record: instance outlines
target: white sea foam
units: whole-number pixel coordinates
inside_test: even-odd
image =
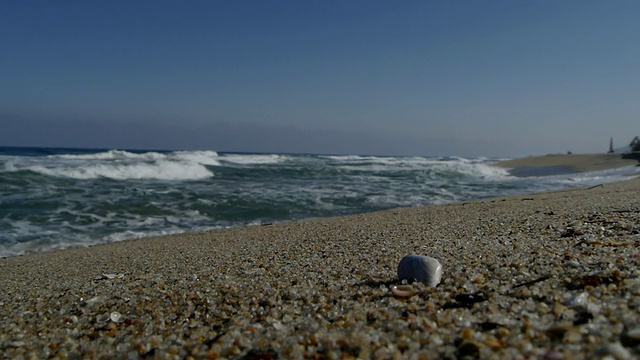
[[[54,158],[74,160],[115,160],[120,159],[155,160],[166,158],[166,155],[156,152],[135,153],[122,150],[108,150],[110,151],[88,154],[67,154],[51,155],[47,158]]]
[[[220,165],[219,156],[217,152],[211,151],[180,151],[171,154],[169,158],[194,162],[205,165],[218,166]]]
[[[30,171],[49,176],[78,179],[83,180],[101,178],[107,178],[117,180],[143,179],[158,180],[176,180],[180,181],[197,180],[208,178],[215,174],[205,166],[220,166],[217,153],[213,151],[186,151],[167,153],[152,152],[136,153],[120,150],[110,150],[103,152],[88,154],[70,154],[52,155],[44,157],[19,157],[4,163],[4,170],[8,172],[25,171]]]
[[[467,175],[489,180],[498,180],[510,178],[514,178],[509,173],[507,169],[492,166],[486,163],[470,161],[467,159],[458,159],[460,160],[441,162],[440,165],[444,168]],[[437,167],[439,165],[435,164],[433,165]]]
[[[500,180],[512,177],[506,169],[495,167],[490,165],[491,161],[485,158],[469,159],[456,157],[440,158],[410,157],[383,157],[361,156],[326,156],[325,158],[338,162],[336,166],[340,169],[350,171],[367,171],[380,173],[403,170],[421,170],[428,171],[432,174],[439,172],[443,175],[450,175],[455,173],[475,177],[482,179]]]
[[[281,163],[287,161],[288,157],[286,155],[270,154],[226,154],[218,158],[226,163],[231,163],[243,165],[262,164],[276,164]]]
[[[161,160],[149,163],[110,163],[72,167],[48,167],[41,165],[31,166],[23,169],[50,176],[71,178],[83,180],[101,178],[108,178],[116,180],[143,179],[168,180],[197,180],[212,177],[214,174],[203,165],[193,162],[181,162]]]
[[[90,154],[69,154],[51,155],[47,158],[74,160],[137,160],[146,161],[163,160],[190,161],[206,165],[219,165],[219,156],[217,152],[213,151],[180,151],[164,153],[154,152],[149,152],[137,153],[121,150],[110,150],[108,151]]]
[[[640,167],[632,166],[618,168],[598,171],[542,177],[537,177],[540,181],[544,181],[549,184],[553,184],[558,188],[570,186],[589,186],[604,183],[622,181],[638,175],[640,172]]]

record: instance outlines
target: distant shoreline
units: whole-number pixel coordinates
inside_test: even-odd
[[[540,156],[535,156],[503,161],[493,164],[497,167],[508,168],[511,174],[518,177],[560,175],[564,174],[606,170],[630,166],[637,166],[640,160],[640,153],[616,153],[608,154],[556,154]]]

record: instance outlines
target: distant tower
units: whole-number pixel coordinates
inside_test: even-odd
[[[608,153],[614,153],[613,144],[613,139],[611,136],[610,141],[610,145]]]

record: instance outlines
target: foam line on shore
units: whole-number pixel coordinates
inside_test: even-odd
[[[616,154],[609,154],[556,154],[541,156],[534,156],[503,161],[493,164],[496,166],[504,168],[511,168],[510,173],[515,176],[543,176],[563,174],[575,172],[589,172],[605,170],[638,165],[639,161],[638,157],[634,153]]]

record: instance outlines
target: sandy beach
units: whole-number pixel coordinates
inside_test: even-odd
[[[0,259],[0,357],[9,359],[32,358],[210,358],[284,359],[293,358],[460,358],[507,359],[530,358],[561,359],[599,358],[627,359],[640,356],[640,178],[586,189],[481,200],[448,205],[408,208],[351,216],[146,239]],[[420,292],[411,298],[398,298],[389,291],[397,283],[396,270],[401,257],[411,254],[431,255],[443,264],[442,282],[434,289],[419,283],[411,285]]]
[[[640,160],[637,153],[628,153],[622,154],[614,153],[608,154],[556,154],[541,156],[534,156],[504,161],[494,164],[497,166],[511,169],[510,171],[513,175],[520,176],[539,176],[569,173],[595,171],[605,170],[629,166],[637,166]]]

